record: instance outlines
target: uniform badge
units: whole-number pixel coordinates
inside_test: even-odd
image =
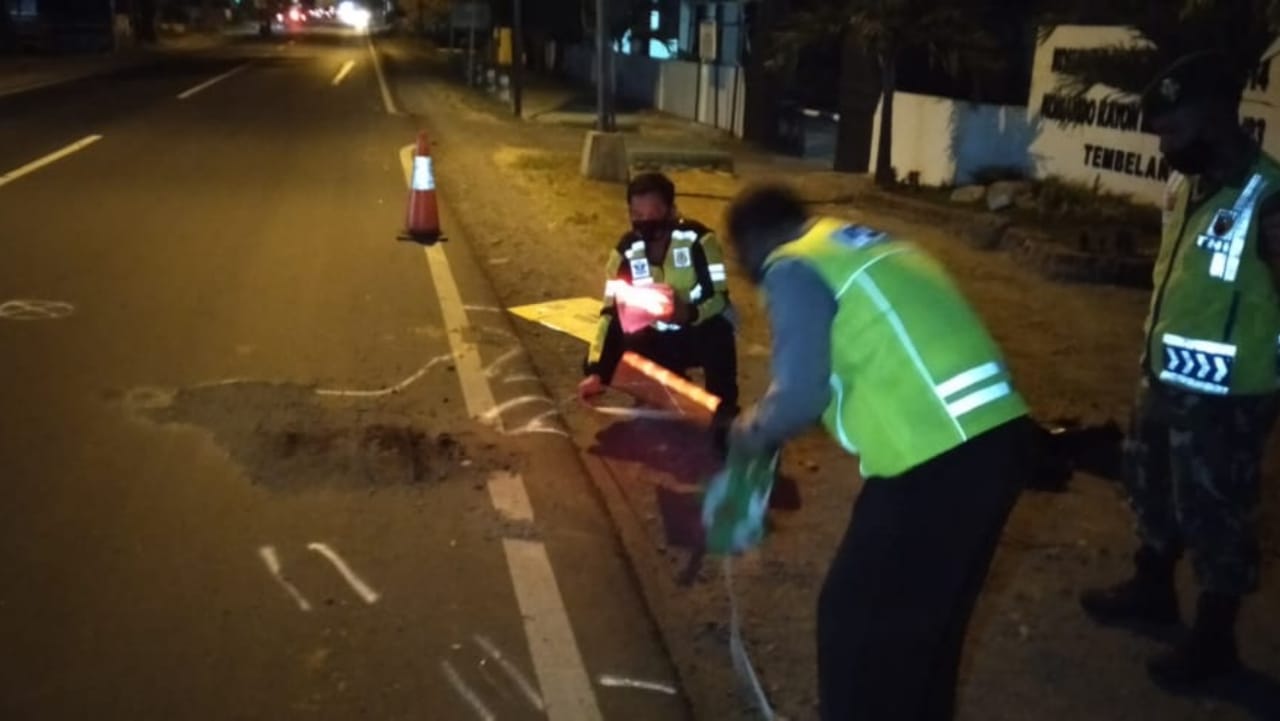
[[[863,226],[849,225],[837,232],[837,240],[842,244],[855,249],[861,249],[869,245],[883,241],[887,238],[886,234],[877,230]]]
[[[673,263],[676,268],[686,268],[691,266],[691,254],[689,248],[674,248],[672,252],[673,256]]]
[[[1224,237],[1229,233],[1234,225],[1235,219],[1235,213],[1229,210],[1219,210],[1216,215],[1212,225],[1212,235],[1219,237]]]

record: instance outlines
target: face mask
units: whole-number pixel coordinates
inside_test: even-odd
[[[670,222],[666,220],[645,220],[641,221],[632,221],[632,229],[647,242],[652,242],[657,240],[670,231]]]
[[[1197,137],[1177,150],[1165,152],[1165,158],[1173,169],[1185,175],[1197,175],[1206,171],[1211,163],[1213,151],[1208,142],[1201,137]]]

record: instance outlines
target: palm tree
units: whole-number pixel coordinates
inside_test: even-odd
[[[1067,94],[1081,94],[1100,84],[1127,93],[1139,93],[1155,75],[1180,57],[1196,51],[1215,50],[1223,52],[1242,85],[1249,80],[1276,36],[1276,30],[1280,25],[1280,0],[1183,0],[1161,3],[1137,0],[1042,0],[1040,21],[1042,35],[1059,25],[1072,23],[1125,25],[1133,28],[1135,40],[1142,39],[1147,43],[1105,46],[1078,54],[1071,68],[1061,73],[1069,78],[1061,90]]]
[[[951,74],[963,67],[976,68],[988,66],[996,60],[995,48],[985,22],[993,5],[983,0],[839,0],[835,2],[815,0],[816,7],[796,12],[776,37],[780,62],[791,62],[801,47],[820,40],[840,37],[842,46],[841,129],[838,137],[835,169],[861,171],[857,148],[853,146],[860,134],[848,132],[849,124],[857,122],[856,110],[878,96],[881,104],[880,132],[876,155],[876,183],[886,186],[894,182],[891,151],[895,93],[897,88],[898,68],[905,53],[924,50],[931,62],[939,63]],[[872,88],[865,82],[851,82],[849,78],[868,65],[873,69]]]

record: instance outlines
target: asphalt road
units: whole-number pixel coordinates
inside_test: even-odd
[[[415,120],[389,108],[365,37],[326,31],[227,47],[0,99],[0,658],[0,719],[592,719],[679,719],[687,715],[681,693],[622,685],[634,681],[675,687],[675,677],[609,524],[553,412],[562,399],[546,398],[460,234],[431,250],[398,241],[407,190],[401,152],[416,135]]]

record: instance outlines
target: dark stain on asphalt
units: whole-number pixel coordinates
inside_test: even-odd
[[[472,478],[485,467],[471,460],[466,447],[471,432],[452,428],[446,433],[424,427],[424,414],[411,403],[396,399],[322,399],[309,386],[246,381],[192,387],[170,392],[140,389],[125,395],[124,404],[154,423],[187,425],[204,429],[243,471],[251,483],[277,491],[296,492],[312,489],[363,490],[409,486],[427,486],[457,478]]]

